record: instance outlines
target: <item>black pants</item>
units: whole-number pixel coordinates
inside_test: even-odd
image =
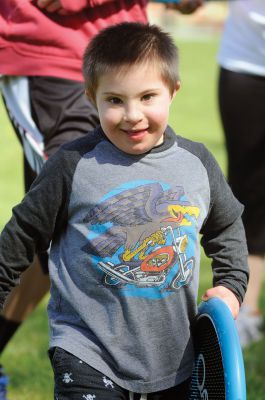
[[[71,80],[49,77],[32,76],[28,77],[29,87],[29,94],[32,118],[43,136],[45,153],[48,157],[55,153],[60,146],[85,135],[99,124],[98,114],[95,106],[90,103],[85,95],[84,83]],[[25,160],[25,189],[28,190],[36,175]],[[21,135],[17,131],[17,127],[13,125],[19,140]]]
[[[131,393],[117,385],[109,378],[82,361],[73,355],[58,347],[49,350],[49,354],[54,372],[55,385],[54,392],[54,400],[133,400],[138,400],[142,399],[153,400],[187,400],[190,380],[188,380],[177,386],[163,391],[147,394],[146,397],[140,394],[135,393]]]
[[[249,252],[254,255],[265,255],[265,77],[233,72],[221,68],[219,79],[219,100],[220,112],[225,135],[227,149],[228,163],[228,179],[234,193],[239,200],[245,207],[243,215],[243,222],[245,227]]]

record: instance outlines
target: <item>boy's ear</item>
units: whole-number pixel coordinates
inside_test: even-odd
[[[172,100],[173,100],[175,96],[177,91],[181,88],[181,82],[179,81],[177,81],[176,86],[172,95]]]
[[[92,97],[90,91],[87,89],[85,89],[85,94],[87,98],[88,96],[88,99],[92,99],[90,98]]]
[[[85,89],[85,94],[89,101],[93,103],[95,106],[95,101],[94,97],[88,89]]]

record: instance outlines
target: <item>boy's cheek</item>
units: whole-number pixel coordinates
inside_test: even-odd
[[[168,119],[169,113],[169,111],[161,106],[156,108],[152,111],[153,112],[149,114],[149,118],[155,122],[160,123],[164,123],[164,121]]]
[[[122,120],[122,114],[119,109],[112,108],[108,108],[106,107],[104,111],[104,116],[105,120],[110,122],[115,121],[115,122],[120,120],[121,118]]]
[[[101,108],[103,109],[99,110],[99,117],[101,121],[107,124],[112,124],[118,120],[118,116],[116,112],[107,108]]]

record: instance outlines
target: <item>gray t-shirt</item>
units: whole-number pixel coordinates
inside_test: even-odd
[[[75,355],[128,390],[145,393],[162,390],[180,383],[191,375],[193,352],[190,327],[197,311],[200,258],[200,235],[205,252],[213,259],[213,285],[222,285],[232,290],[241,302],[245,293],[248,273],[246,260],[247,252],[241,217],[243,207],[234,197],[217,163],[204,146],[175,135],[171,129],[167,127],[163,144],[142,155],[129,155],[116,148],[99,129],[65,146],[49,159],[22,203],[13,210],[13,217],[2,233],[0,243],[0,298],[3,302],[12,285],[16,283],[19,275],[30,263],[36,250],[40,252],[50,247],[49,270],[51,281],[51,295],[48,307],[51,347],[58,346]]]

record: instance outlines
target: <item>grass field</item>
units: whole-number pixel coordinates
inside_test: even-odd
[[[212,38],[204,41],[189,41],[181,40],[178,44],[180,51],[182,88],[176,97],[172,106],[170,118],[170,123],[177,133],[195,140],[204,142],[213,153],[225,172],[226,160],[221,128],[219,122],[216,101],[216,81],[217,77],[216,54],[218,43],[218,39]],[[16,334],[4,353],[1,361],[11,378],[9,400],[49,400],[53,398],[52,391],[52,373],[46,353],[48,341],[48,334],[46,312],[47,297]],[[11,207],[17,203],[23,195],[22,174],[21,168],[22,162],[22,153],[6,117],[2,104],[0,102],[0,125],[1,129],[0,144],[2,151],[0,162],[0,226],[1,230],[11,213]],[[265,361],[265,339],[244,352],[249,400],[265,400],[265,383],[264,379]],[[210,262],[203,254],[201,268],[201,280],[199,298],[204,290],[211,284],[211,273]],[[263,295],[262,302],[265,311],[265,295]]]

